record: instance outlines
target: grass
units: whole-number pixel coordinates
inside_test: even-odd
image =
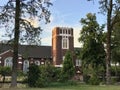
[[[120,90],[120,86],[108,85],[110,86],[105,85],[99,86],[85,85],[67,85],[67,84],[62,86],[62,84],[58,86],[57,84],[49,87],[43,88],[32,88],[24,87],[12,89],[8,88],[9,87],[0,88],[0,90]]]

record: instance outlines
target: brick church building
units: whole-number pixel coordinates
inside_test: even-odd
[[[47,61],[48,61],[56,67],[62,67],[62,63],[65,57],[65,54],[67,50],[70,50],[72,52],[73,56],[73,60],[74,64],[76,67],[80,67],[81,65],[81,61],[76,58],[76,51],[79,51],[79,48],[74,48],[74,43],[73,28],[63,27],[55,27],[52,31],[52,46],[43,46],[27,45],[19,45],[18,54],[18,68],[19,70],[23,70],[24,72],[28,71],[28,68],[31,63],[34,63],[38,65],[44,65],[47,59]],[[12,45],[4,44],[1,43],[0,46],[0,66],[5,66],[12,67],[13,52]]]

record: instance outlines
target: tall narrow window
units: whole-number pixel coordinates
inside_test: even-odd
[[[63,58],[63,62],[65,58],[65,57],[66,56],[61,57]]]
[[[81,60],[78,60],[77,58],[76,62],[76,66],[81,66]]]
[[[56,60],[54,55],[53,58],[54,63]]]
[[[28,72],[29,65],[29,61],[27,60],[25,60],[23,64],[23,70],[24,72]]]
[[[66,36],[62,37],[62,49],[69,49],[69,41],[68,37],[64,37]]]

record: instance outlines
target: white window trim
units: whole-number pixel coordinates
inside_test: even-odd
[[[35,63],[36,65],[40,65],[40,61],[38,60],[36,60]]]
[[[55,67],[63,67],[63,65],[61,64],[59,65],[55,65]]]
[[[29,65],[29,60],[24,60],[23,65],[23,71],[26,72],[28,71]],[[25,63],[26,61],[27,63],[28,64]],[[25,65],[26,65],[26,66],[25,67]]]
[[[65,56],[62,57],[62,58],[64,62]]]
[[[62,49],[69,49],[69,38],[65,36],[63,36],[62,39]],[[64,47],[64,41],[65,39],[65,43],[66,45]]]
[[[13,64],[12,60],[13,62],[13,57],[7,57],[4,61],[4,66],[11,67],[11,69]],[[7,63],[6,60],[10,61]]]
[[[78,60],[77,58],[76,62],[76,66],[81,66],[81,60]]]

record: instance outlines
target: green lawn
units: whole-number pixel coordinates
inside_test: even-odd
[[[75,86],[68,86],[54,87],[40,88],[20,88],[16,89],[4,88],[0,88],[0,90],[120,90],[120,86],[111,86],[113,85],[109,86],[97,86],[83,85],[79,85]]]

